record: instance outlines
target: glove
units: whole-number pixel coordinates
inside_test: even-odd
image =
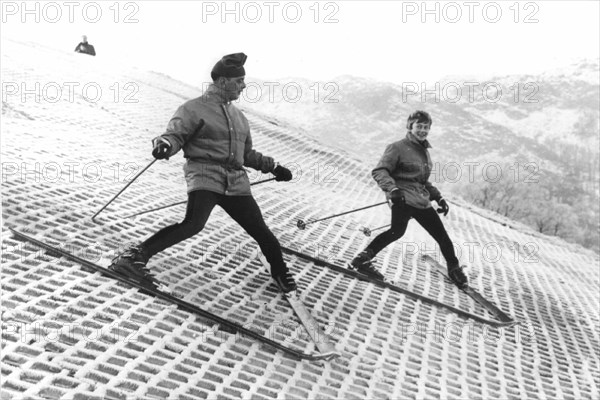
[[[436,200],[437,204],[441,207],[437,209],[437,212],[444,215],[445,216],[447,215],[449,211],[449,207],[445,199],[441,198],[438,200]]]
[[[393,189],[390,193],[390,201],[392,204],[392,206],[397,206],[401,208],[405,206],[406,202],[405,203],[405,199],[400,190],[396,188],[397,189]]]
[[[166,140],[162,138],[157,138],[153,140],[153,145],[152,156],[156,159],[160,160],[161,159],[169,159],[169,155],[171,148],[170,143]]]
[[[292,174],[290,170],[278,164],[276,164],[276,166],[273,170],[272,172],[275,176],[275,180],[278,181],[289,181],[293,178]]]

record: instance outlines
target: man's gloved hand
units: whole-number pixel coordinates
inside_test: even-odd
[[[152,141],[153,146],[152,155],[155,159],[169,159],[169,155],[171,148],[171,144],[165,139],[159,137]]]
[[[448,214],[449,210],[449,206],[446,201],[445,199],[441,198],[438,200],[436,200],[437,204],[441,207],[437,209],[437,212],[444,215],[445,216]]]
[[[405,199],[400,190],[396,188],[397,189],[393,189],[390,193],[390,201],[392,206],[396,206],[401,208],[405,206]]]
[[[275,180],[278,181],[289,181],[293,178],[292,174],[290,170],[278,164],[276,164],[276,165],[272,172],[275,176]]]

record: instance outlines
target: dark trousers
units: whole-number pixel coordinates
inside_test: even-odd
[[[182,222],[163,228],[145,241],[142,245],[145,255],[149,258],[170,247],[199,233],[204,227],[214,207],[218,205],[246,231],[258,244],[265,257],[271,266],[271,274],[275,275],[287,271],[279,242],[266,225],[261,212],[256,202],[252,196],[227,196],[204,190],[197,190],[188,194],[188,200],[185,218]]]
[[[369,244],[367,248],[372,250],[376,254],[388,245],[403,236],[407,228],[408,223],[412,216],[434,239],[439,245],[442,253],[446,261],[447,265],[458,265],[458,260],[455,254],[453,245],[438,214],[432,207],[425,209],[420,209],[407,205],[402,207],[396,206],[392,206],[392,219],[390,229],[380,234]]]

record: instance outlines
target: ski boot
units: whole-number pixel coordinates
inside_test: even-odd
[[[154,276],[146,266],[148,259],[144,254],[143,249],[139,246],[132,246],[113,259],[111,264],[108,269],[121,275],[139,282],[144,285],[148,285],[154,289],[158,289],[159,285]]]
[[[379,280],[384,280],[384,276],[372,265],[372,260],[375,255],[372,250],[367,248],[360,253],[352,260],[351,264],[351,268],[357,271],[362,274],[366,275],[372,278]]]
[[[463,270],[464,267],[457,264],[455,265],[448,265],[448,275],[453,282],[461,289],[465,290],[468,286],[468,279]]]
[[[275,281],[277,285],[283,293],[288,293],[296,290],[297,286],[293,276],[286,268],[285,272],[277,273],[272,276]]]

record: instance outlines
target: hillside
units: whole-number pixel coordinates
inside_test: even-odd
[[[569,170],[574,162],[581,163],[582,173],[594,192],[598,192],[598,176],[596,172],[600,165],[600,129],[598,122],[600,115],[600,67],[596,61],[585,61],[537,76],[528,75],[493,77],[484,80],[467,77],[447,77],[436,83],[408,82],[400,85],[350,76],[341,76],[329,82],[311,82],[301,78],[288,78],[277,84],[256,80],[258,86],[244,98],[242,104],[283,121],[288,121],[303,129],[306,134],[330,145],[344,149],[369,165],[376,163],[386,145],[404,135],[407,115],[415,109],[427,109],[434,119],[431,135],[435,160],[441,163],[456,162],[462,165],[468,163],[536,163],[541,170],[552,172],[548,180]]]
[[[8,94],[2,105],[2,266],[0,278],[2,322],[1,399],[46,398],[167,398],[176,399],[229,398],[275,399],[279,398],[368,399],[375,398],[598,398],[600,394],[600,273],[598,256],[554,238],[538,235],[516,224],[496,222],[482,210],[454,202],[445,223],[468,269],[473,287],[520,323],[510,328],[493,328],[422,301],[345,276],[295,256],[285,256],[298,281],[302,298],[321,325],[329,327],[341,357],[331,362],[302,362],[249,339],[230,334],[219,325],[13,238],[7,228],[15,228],[73,250],[92,260],[105,261],[128,243],[141,240],[159,228],[182,219],[183,205],[127,220],[128,214],[186,199],[181,155],[154,165],[93,222],[89,218],[150,161],[150,139],[161,132],[181,101],[199,95],[197,89],[163,75],[17,41],[3,39],[2,80],[29,88],[67,82],[100,87],[103,95],[91,102],[77,89],[73,96],[55,100]],[[380,207],[313,225],[301,232],[296,227],[296,220],[318,218],[382,201],[383,196],[370,177],[371,161],[329,145],[292,121],[283,122],[276,111],[265,108],[261,114],[243,104],[251,125],[256,148],[293,167],[297,178],[289,183],[265,183],[252,188],[266,220],[283,245],[343,266],[370,240],[359,230],[387,224],[389,209]],[[298,321],[257,258],[257,245],[221,210],[216,208],[202,233],[153,258],[149,266],[172,291],[203,308],[307,352],[315,346],[299,330]],[[386,278],[404,289],[490,320],[494,316],[444,280],[419,256],[425,253],[440,256],[430,237],[413,222],[404,238],[381,253],[377,261]],[[361,132],[349,122],[348,137]],[[409,108],[397,107],[398,118]],[[450,117],[450,111],[440,114],[440,121]],[[253,182],[267,177],[252,174]],[[481,126],[492,125],[482,117]]]
[[[597,61],[584,61],[538,75],[527,75],[492,77],[486,79],[466,77],[447,77],[435,83],[406,82],[400,85],[343,75],[329,82],[314,82],[290,77],[280,82],[252,82],[241,103],[271,120],[292,124],[302,129],[303,133],[333,147],[343,149],[369,166],[374,166],[388,144],[405,136],[406,115],[418,108],[430,111],[434,121],[429,138],[434,166],[431,179],[443,192],[526,224],[542,233],[554,235],[600,253],[599,219],[600,187],[600,69]]]

